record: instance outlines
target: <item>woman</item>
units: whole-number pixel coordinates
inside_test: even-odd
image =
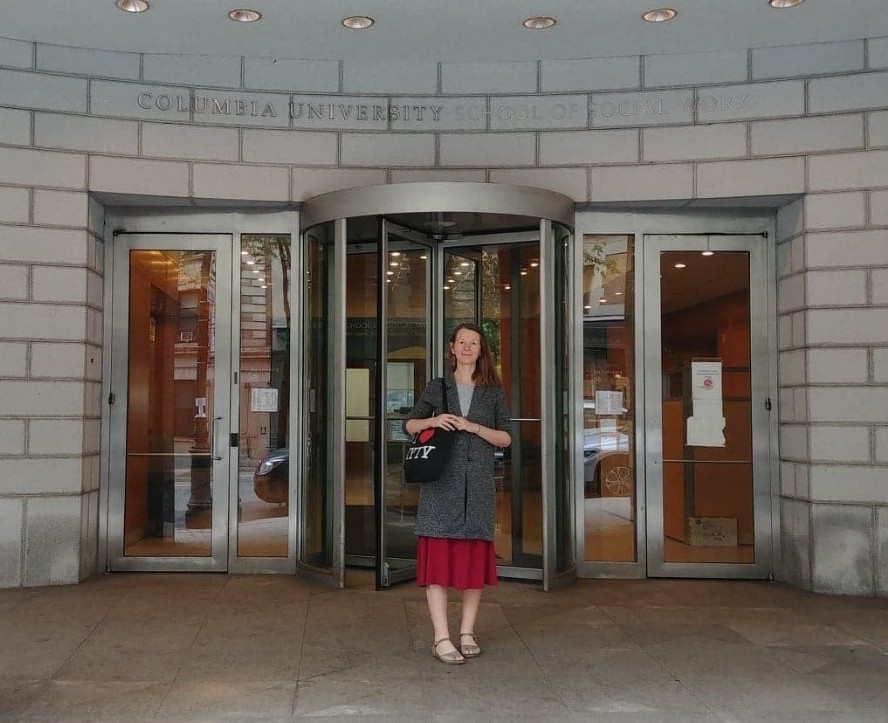
[[[417,584],[425,587],[434,634],[432,654],[445,664],[459,664],[482,653],[473,631],[484,585],[497,584],[494,544],[494,451],[511,445],[509,414],[486,337],[481,329],[473,324],[462,324],[454,330],[449,343],[449,366],[444,377],[448,409],[459,413],[434,414],[443,408],[441,380],[431,382],[407,417],[404,428],[410,436],[432,427],[459,431],[442,477],[421,487],[416,527],[418,537]],[[449,586],[462,591],[462,612],[458,650],[450,638],[447,613]]]

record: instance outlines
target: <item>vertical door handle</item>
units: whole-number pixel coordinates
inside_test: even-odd
[[[211,456],[213,460],[221,460],[223,457],[217,453],[217,443],[216,422],[223,419],[223,417],[219,416],[217,417],[213,417],[211,423]]]

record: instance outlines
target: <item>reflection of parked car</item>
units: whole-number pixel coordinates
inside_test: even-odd
[[[584,429],[584,482],[585,494],[591,496],[631,496],[633,483],[629,439],[626,434],[617,430],[603,430],[599,428]]]
[[[630,440],[629,436],[615,429],[586,428],[584,432],[584,447],[583,451],[585,495],[599,497],[628,496],[632,494],[633,483]],[[494,453],[494,476],[496,480],[503,480],[507,488],[509,483],[507,468],[507,463],[512,463],[512,447],[505,450],[497,449]],[[539,465],[539,455],[524,449],[522,453],[524,464],[531,456]]]
[[[271,452],[261,460],[254,474],[254,491],[258,498],[264,502],[282,504],[288,501],[289,486],[288,482],[289,470],[289,453],[288,448],[282,448]]]

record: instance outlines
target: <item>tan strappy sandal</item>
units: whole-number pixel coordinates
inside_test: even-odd
[[[474,658],[480,656],[482,652],[478,644],[475,634],[471,632],[460,633],[460,652],[464,658]],[[468,643],[464,641],[467,638],[472,641]]]
[[[439,643],[450,642],[450,638],[441,638],[435,642],[431,649],[432,655],[437,658],[440,662],[450,665],[457,665],[465,663],[465,657],[456,649],[442,654],[438,650]]]

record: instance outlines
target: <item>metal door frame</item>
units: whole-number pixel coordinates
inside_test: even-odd
[[[375,413],[376,464],[374,470],[374,494],[376,535],[375,576],[377,590],[397,583],[416,579],[415,565],[394,569],[389,565],[387,524],[385,520],[388,443],[388,417],[386,393],[388,389],[388,300],[384,281],[388,267],[390,235],[427,249],[429,262],[426,266],[426,322],[427,326],[426,343],[426,378],[431,380],[429,363],[432,359],[432,340],[438,329],[434,289],[432,282],[432,267],[438,256],[433,239],[425,235],[380,216],[379,221],[380,228],[377,249],[377,275],[379,280],[377,290],[378,369],[376,379],[376,396],[377,406]]]
[[[776,211],[780,199],[775,199],[773,208],[756,207],[720,210],[716,209],[589,209],[577,211],[574,237],[570,326],[576,331],[572,344],[572,372],[568,387],[573,413],[573,477],[575,485],[575,555],[578,576],[584,578],[607,578],[638,579],[647,577],[647,526],[641,522],[647,517],[647,436],[645,432],[648,393],[643,371],[646,353],[644,324],[647,293],[642,283],[649,260],[643,239],[649,235],[758,235],[765,250],[764,257],[765,280],[763,295],[766,317],[764,333],[767,337],[766,385],[772,402],[772,412],[762,432],[768,434],[767,459],[759,462],[769,476],[770,519],[761,523],[770,533],[771,544],[767,552],[760,550],[763,576],[777,573],[781,568],[780,529],[779,502],[779,463],[777,451],[778,420],[776,310]],[[634,236],[635,305],[634,340],[636,432],[634,461],[636,501],[636,560],[632,562],[585,561],[585,526],[583,502],[583,431],[582,386],[583,360],[582,337],[583,244],[585,235]]]
[[[119,267],[129,267],[115,239],[120,233],[202,237],[220,235],[228,239],[217,254],[217,326],[216,349],[225,348],[228,353],[228,380],[238,370],[240,342],[238,333],[240,313],[240,264],[233,261],[240,258],[241,236],[246,235],[289,235],[291,240],[292,279],[303,277],[303,253],[300,241],[298,212],[274,210],[224,211],[125,207],[106,211],[104,241],[105,267],[108,271],[104,292],[104,338],[109,340],[103,360],[102,444],[99,519],[99,568],[109,570],[200,570],[209,568],[199,562],[208,558],[144,558],[115,556],[114,551],[123,547],[115,538],[122,534],[122,512],[111,479],[123,484],[114,456],[125,450],[125,431],[111,423],[112,415],[108,401],[112,392],[117,402],[126,396],[126,377],[128,310],[128,286],[120,277]],[[299,543],[295,522],[301,511],[297,503],[302,477],[301,465],[289,465],[288,557],[237,557],[238,455],[231,454],[230,435],[239,431],[239,387],[231,382],[224,401],[229,423],[217,431],[226,462],[225,508],[214,505],[213,552],[217,549],[216,534],[223,535],[226,552],[225,560],[220,557],[210,569],[235,573],[291,573],[295,571]],[[290,368],[290,410],[289,447],[293,458],[303,459],[302,410],[303,379],[300,354],[295,353],[295,341],[291,341]],[[303,320],[301,313],[291,317],[291,340],[302,340]],[[292,309],[301,309],[302,284],[291,283],[290,302]],[[225,334],[220,334],[219,319],[225,323]],[[216,514],[222,515],[221,524],[216,523]]]
[[[766,369],[768,357],[765,252],[763,235],[645,235],[644,243],[648,261],[645,268],[643,284],[648,296],[644,313],[645,359],[642,373],[647,381],[645,395],[646,477],[647,573],[648,577],[704,577],[761,579],[771,575],[771,550],[773,543],[769,522],[772,514],[768,460],[769,449],[768,426],[771,403]],[[749,253],[750,372],[751,376],[750,398],[752,439],[754,563],[667,562],[664,558],[665,539],[663,490],[662,397],[662,377],[659,373],[662,360],[660,278],[660,252],[685,251],[736,251]]]
[[[216,254],[215,355],[215,372],[220,380],[230,378],[232,358],[229,342],[232,330],[231,315],[225,304],[231,293],[231,256],[226,254],[232,243],[231,234],[160,234],[120,232],[114,235],[118,262],[112,270],[113,304],[113,333],[111,339],[111,356],[119,362],[112,367],[109,421],[110,444],[115,453],[110,456],[110,478],[120,482],[108,488],[109,513],[108,564],[114,570],[202,571],[227,570],[229,547],[227,527],[230,487],[230,453],[226,442],[231,413],[230,395],[224,382],[214,384],[212,415],[208,431],[212,466],[211,487],[213,499],[210,556],[125,556],[124,523],[126,495],[129,360],[129,307],[131,266],[129,262],[130,252],[139,250],[212,251]]]

